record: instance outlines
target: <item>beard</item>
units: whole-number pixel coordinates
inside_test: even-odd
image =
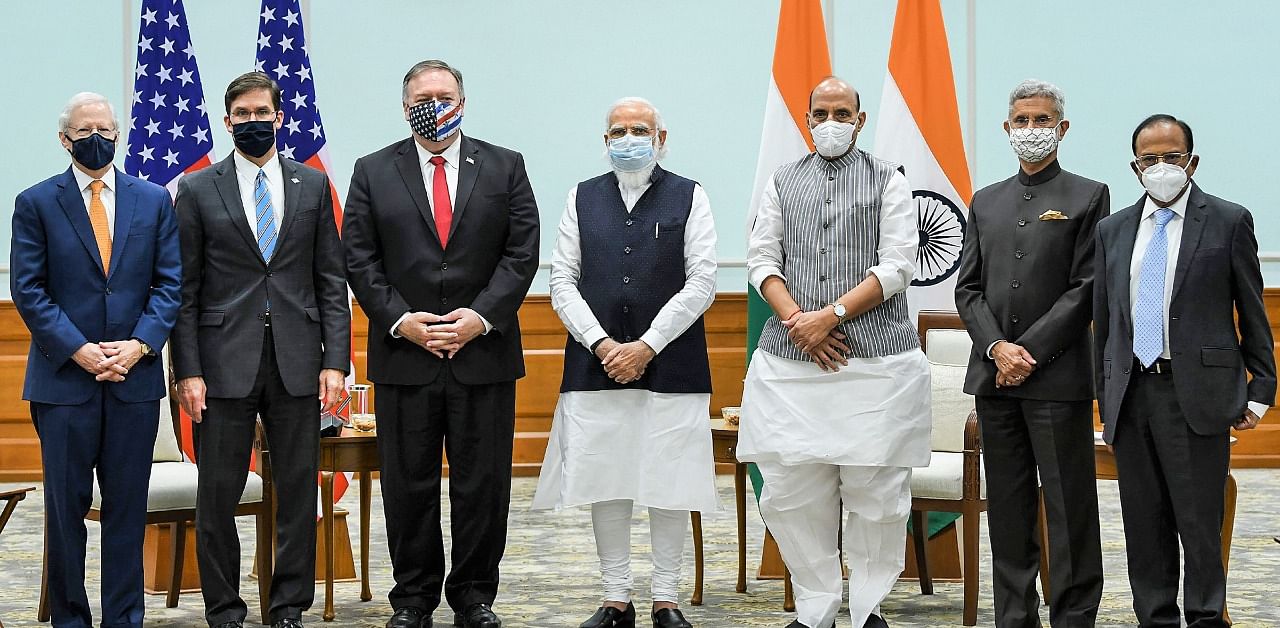
[[[657,164],[656,160],[640,170],[631,172],[623,171],[614,168],[613,170],[620,184],[626,188],[638,188],[648,184],[655,168]]]

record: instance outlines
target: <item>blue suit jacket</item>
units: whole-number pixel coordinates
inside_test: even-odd
[[[117,171],[111,268],[105,276],[89,216],[71,169],[24,190],[16,199],[12,223],[11,296],[32,337],[22,398],[33,402],[72,405],[86,402],[102,384],[76,364],[71,356],[85,343],[137,338],[159,352],[174,325],[180,300],[181,268],[177,221],[167,189]],[[161,360],[151,357],[140,360],[123,382],[105,384],[117,399],[127,402],[153,401],[164,397],[166,384]]]

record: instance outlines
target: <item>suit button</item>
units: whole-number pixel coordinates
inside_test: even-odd
[[[446,263],[441,263],[440,266],[440,270],[445,271],[443,270],[447,270],[448,266],[448,264]]]
[[[1019,227],[1023,227],[1026,226],[1027,222],[1025,219],[1019,219],[1018,224]]]
[[[828,250],[824,247],[823,247],[819,249],[819,253],[821,254],[825,254],[827,251]]]
[[[1020,249],[1015,251],[1015,256],[1017,259],[1021,259],[1025,256],[1025,252]]]
[[[1019,316],[1015,315],[1012,315],[1010,319],[1012,323],[1018,323],[1020,319],[1019,320]]]
[[[264,315],[260,313],[258,314],[257,315],[257,319],[260,320],[264,320]]]
[[[268,277],[273,277],[274,275],[274,273],[270,271],[267,274]]]
[[[631,226],[634,224],[634,220],[630,219],[628,219],[625,223],[626,226]]]
[[[623,281],[624,284],[628,284],[630,281],[630,277],[628,276],[624,276]]]
[[[108,288],[105,291],[106,296],[107,295],[111,295],[112,294],[112,290]]]
[[[827,180],[830,181],[834,181],[834,177],[833,176],[829,176]]]
[[[825,203],[826,205],[830,205],[832,202],[832,200],[830,199],[826,199]]]
[[[440,301],[441,301],[442,304],[447,304],[448,301],[446,297],[441,297]]]
[[[1019,280],[1012,280],[1010,286],[1015,289],[1019,288],[1021,284]]]
[[[1130,369],[1128,368],[1124,368],[1123,371],[1124,374],[1128,374],[1130,373]]]
[[[633,340],[631,336],[625,336],[624,338],[624,342],[630,342]]]
[[[829,228],[829,222],[824,222],[823,224],[823,228],[825,229]]]
[[[624,254],[629,254],[631,251],[632,253],[632,248],[628,246],[624,248]]]
[[[826,278],[825,275],[820,275],[819,277],[819,281],[821,282],[825,282]]]
[[[1029,192],[1025,192],[1023,196],[1024,200],[1028,201],[1032,199],[1033,195],[1028,191]]]
[[[623,310],[624,313],[629,313],[630,309],[629,310],[629,306],[623,306],[622,310]]]

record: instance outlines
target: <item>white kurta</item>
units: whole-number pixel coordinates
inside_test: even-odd
[[[568,391],[560,395],[534,501],[533,509],[558,509],[617,499],[630,499],[638,505],[673,510],[716,511],[719,507],[715,486],[709,413],[710,394],[660,393],[643,390]],[[640,339],[658,353],[683,333],[712,305],[716,282],[716,236],[709,201],[701,186],[695,186],[690,214],[686,223],[684,249],[686,283],[662,308]],[[607,335],[577,288],[582,262],[575,187],[569,193],[553,254],[550,286],[553,306],[573,338],[587,348]],[[632,188],[618,186],[628,213],[649,185]],[[585,237],[606,237],[610,234],[589,234]]]
[[[744,388],[737,455],[741,461],[769,461],[783,464],[822,463],[841,465],[918,467],[928,465],[930,454],[931,407],[929,369],[923,353],[919,349],[877,358],[851,358],[848,365],[835,372],[824,372],[813,362],[785,359],[758,349],[753,353]],[[913,261],[918,241],[909,184],[900,173],[894,173],[883,191],[877,253],[879,263],[864,272],[878,277],[886,299],[908,288],[914,271]],[[758,291],[766,278],[776,275],[784,280],[785,252],[782,248],[784,222],[776,185],[769,179],[751,232],[748,253],[749,276]]]

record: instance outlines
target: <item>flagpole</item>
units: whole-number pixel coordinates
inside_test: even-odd
[[[977,174],[976,165],[978,125],[977,107],[977,49],[976,22],[977,0],[967,0],[966,18],[967,24],[966,30],[967,84],[967,119],[968,135],[966,151],[968,161],[971,184],[975,183]]]
[[[123,99],[121,103],[121,109],[131,111],[133,102],[133,88],[134,84],[132,51],[135,47],[132,24],[138,18],[134,17],[132,0],[122,0],[122,47],[121,51],[122,67],[122,83]]]

